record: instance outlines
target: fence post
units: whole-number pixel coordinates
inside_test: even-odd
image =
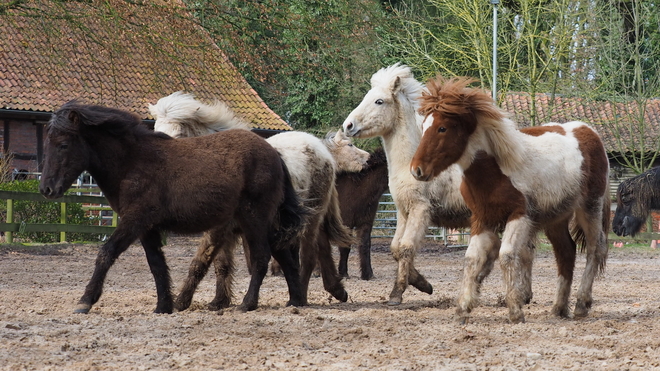
[[[7,199],[7,223],[13,223],[13,200],[11,199]],[[13,243],[13,232],[9,231],[5,233],[6,237],[6,242],[9,243]]]
[[[60,223],[62,224],[66,224],[67,220],[66,219],[66,203],[62,202],[61,204],[60,202]],[[66,232],[60,232],[60,242],[65,242],[66,240]]]

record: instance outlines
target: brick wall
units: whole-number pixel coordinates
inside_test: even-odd
[[[38,162],[34,159],[25,159],[26,156],[36,158],[37,154],[37,125],[33,121],[29,121],[12,119],[7,119],[4,121],[0,121],[0,126],[5,127],[5,122],[9,123],[9,141],[7,151],[14,156],[12,162],[11,169],[26,170],[29,172],[38,172]],[[0,143],[2,146],[0,148],[5,149],[5,139],[4,130],[0,130]]]

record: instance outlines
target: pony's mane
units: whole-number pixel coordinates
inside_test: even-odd
[[[416,80],[410,67],[397,63],[395,64],[381,69],[372,75],[370,82],[372,88],[377,88],[391,90],[398,79],[398,91],[416,105],[419,97],[421,95],[424,88],[423,84]]]
[[[456,77],[447,79],[439,75],[434,79],[428,81],[426,87],[427,91],[421,95],[419,112],[423,117],[434,111],[438,111],[445,115],[459,115],[472,114],[477,120],[479,126],[483,127],[487,139],[499,164],[505,172],[516,171],[523,162],[523,155],[524,149],[521,143],[513,138],[518,131],[516,124],[508,118],[507,114],[497,106],[490,95],[481,89],[469,86],[475,79],[467,77]]]
[[[634,189],[637,201],[635,204],[637,215],[642,215],[646,218],[650,212],[653,199],[656,198],[656,190],[660,174],[660,167],[656,167],[634,177],[630,178],[622,183],[626,190]]]
[[[127,131],[133,131],[146,133],[151,132],[142,122],[141,118],[136,114],[123,110],[97,105],[89,105],[83,104],[75,100],[66,103],[54,112],[49,123],[49,127],[62,131],[70,133],[75,133],[79,132],[79,125],[94,126],[102,129],[110,134],[117,135],[121,134]]]
[[[480,89],[470,87],[468,86],[478,80],[468,77],[457,77],[446,79],[442,76],[437,76],[436,78],[428,81],[426,87],[429,92],[423,92],[420,101],[420,107],[419,112],[423,117],[434,111],[438,111],[443,114],[448,115],[460,115],[472,112],[477,116],[486,117],[491,119],[500,120],[505,117],[503,112],[495,105],[490,95]]]
[[[195,98],[193,94],[179,91],[167,96],[159,99],[156,105],[149,105],[150,112],[156,119],[161,118],[196,128],[202,126],[210,129],[214,131],[218,131],[230,129],[250,129],[249,124],[236,116],[232,109],[223,102],[216,100],[210,104],[203,103]]]

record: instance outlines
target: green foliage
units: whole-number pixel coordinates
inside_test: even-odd
[[[379,68],[383,66],[383,59],[387,52],[377,35],[387,23],[388,14],[377,1],[369,0],[266,0],[257,2],[234,0],[219,2],[204,0],[188,0],[187,4],[202,26],[211,32],[220,47],[270,107],[296,129],[323,133],[342,124],[344,119],[368,89],[368,78]]]
[[[60,204],[55,202],[42,202],[20,201],[16,200],[13,205],[14,213],[14,222],[37,223],[41,224],[46,223],[60,223]],[[67,203],[67,223],[71,224],[90,225],[94,225],[98,222],[98,218],[86,216],[81,204],[77,203]],[[14,181],[0,184],[0,190],[39,193],[38,188],[39,182],[36,180],[27,180],[23,181]],[[16,232],[13,236],[30,242],[47,243],[57,242],[59,238],[59,234],[54,233],[40,232],[22,233]],[[72,241],[93,240],[99,240],[100,235],[93,234],[71,233],[67,234],[68,239]],[[3,216],[3,220],[6,220],[6,203],[0,204],[0,212]]]

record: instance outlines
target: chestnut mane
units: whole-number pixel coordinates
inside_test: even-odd
[[[477,115],[497,120],[501,119],[505,116],[493,103],[491,96],[481,89],[470,88],[469,85],[477,81],[476,79],[468,77],[455,77],[447,79],[439,75],[436,79],[429,80],[426,86],[428,91],[421,94],[419,112],[424,116],[436,111],[444,115],[462,115],[471,112]]]

